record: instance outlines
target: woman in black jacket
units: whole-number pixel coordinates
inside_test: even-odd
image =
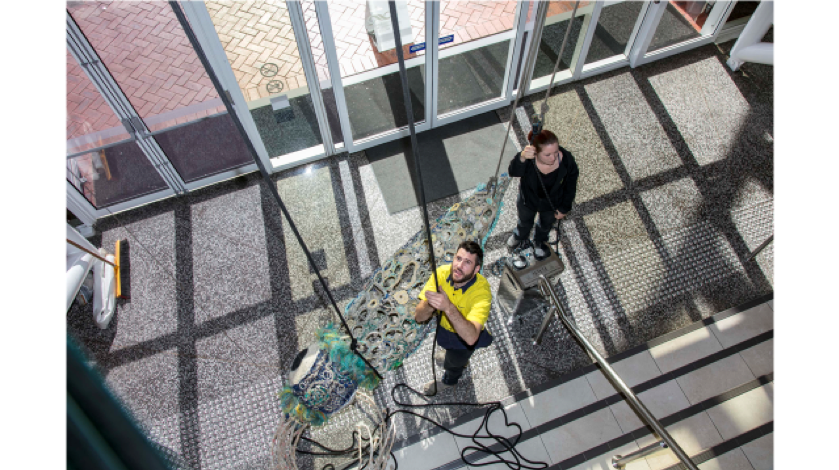
[[[569,151],[559,146],[557,136],[548,130],[543,130],[533,137],[532,132],[527,137],[533,143],[514,157],[509,166],[508,173],[511,177],[520,177],[520,188],[517,201],[518,225],[506,244],[511,248],[524,247],[537,215],[538,219],[533,240],[535,257],[539,260],[545,259],[550,252],[546,244],[550,230],[555,220],[562,220],[570,211],[575,197],[579,172],[576,162]]]

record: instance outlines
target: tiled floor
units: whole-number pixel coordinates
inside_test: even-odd
[[[555,89],[546,127],[560,129],[563,147],[572,151],[582,171],[575,209],[563,225],[559,248],[567,268],[557,282],[558,295],[582,331],[604,355],[610,356],[773,291],[772,246],[747,265],[742,260],[773,231],[773,147],[763,137],[773,134],[772,68],[747,64],[748,76],[729,72],[717,47],[708,46],[631,70],[625,68]],[[131,242],[132,300],[119,302],[116,315],[107,331],[94,327],[89,308],[74,307],[67,313],[68,331],[80,340],[112,388],[156,442],[197,468],[264,467],[279,410],[275,395],[296,352],[313,341],[315,328],[335,319],[276,205],[255,174],[99,220],[97,246],[111,246],[119,238]],[[364,153],[337,156],[272,177],[341,306],[355,296],[366,278],[423,225],[418,208],[388,215],[378,182]],[[540,347],[529,342],[541,319],[533,317],[511,326],[494,309],[488,327],[497,334],[495,344],[475,355],[461,385],[438,399],[491,402],[536,387],[591,364],[589,357],[560,325],[552,323]],[[620,368],[644,381],[656,368],[666,374],[723,350],[740,335],[725,321],[688,334],[689,353],[662,344]],[[429,379],[428,341],[376,390],[378,404],[393,408],[389,389],[398,382],[418,387]],[[598,393],[608,393],[606,385],[582,376],[564,393],[534,392],[533,403],[550,403],[554,410],[598,401]],[[507,254],[503,243],[515,224],[515,180],[505,196],[505,208],[486,246],[487,265]],[[569,442],[585,436],[598,443],[629,425],[609,406],[590,419],[602,424],[602,432],[554,433]],[[730,357],[740,358],[731,384],[759,376],[768,364],[758,345]],[[699,388],[683,391],[690,405],[709,394],[701,380],[687,380],[706,372],[698,366],[674,382],[682,388],[696,382]],[[400,439],[433,429],[429,423],[403,418],[395,419]],[[520,408],[531,426],[546,425],[548,415],[524,400]],[[428,204],[432,221],[470,191]],[[764,331],[772,316],[764,312],[743,325],[751,332]],[[434,413],[442,420],[451,420],[473,409],[444,407]],[[334,416],[332,430],[353,424],[354,414]],[[567,107],[581,111],[572,126],[561,127]],[[550,457],[563,458],[568,449],[543,446]],[[683,95],[702,95],[709,99],[681,101]],[[723,439],[709,432],[700,443]],[[324,441],[345,446],[339,435]],[[705,411],[694,420],[713,421]],[[497,290],[499,279],[489,275],[489,282]],[[522,141],[522,126],[516,121],[515,131]]]
[[[679,381],[685,374],[674,379],[664,375],[666,381],[652,389],[643,384],[659,382],[663,376],[646,348],[611,365],[630,386],[640,385],[648,390],[638,393],[639,398],[665,426],[671,435],[702,469],[715,468],[755,469],[772,467],[772,435],[768,433],[756,438],[742,437],[773,422],[773,398],[774,382],[767,378],[773,370],[770,362],[763,385],[754,384],[751,376],[733,386],[723,374],[706,378],[706,382],[716,384],[717,393],[706,403],[690,402],[686,397],[707,386]],[[605,391],[606,376],[598,369],[534,395],[521,397],[515,402],[506,402],[508,422],[521,425],[521,442],[516,448],[524,458],[547,463],[552,470],[577,469],[611,469],[611,456],[628,454],[656,441],[629,406],[614,390]],[[441,433],[398,450],[401,469],[403,462],[411,468],[422,461],[427,469],[454,468],[460,461],[444,461],[474,443],[470,440]],[[726,312],[716,317],[713,325],[730,325],[730,331],[738,331],[743,342],[760,340],[760,335],[773,330],[771,322],[764,331],[751,330],[748,325],[759,322],[769,305],[764,303],[741,311]],[[715,354],[697,344],[681,340],[687,333],[665,341],[664,345],[694,350],[692,364],[724,365],[725,358],[718,361]],[[668,468],[679,462],[671,451],[663,450],[630,463],[626,468],[652,470]],[[505,427],[500,415],[494,414],[490,419],[490,430],[508,438],[515,438],[519,430],[509,425]],[[472,434],[484,418],[481,412],[475,418],[452,429],[456,433]],[[725,347],[729,358],[738,358],[736,343]],[[611,396],[618,398],[617,403],[603,407],[603,400]],[[634,431],[638,438],[618,440]],[[748,390],[737,391],[743,384],[750,384]],[[499,463],[489,468],[508,468]],[[609,448],[595,449],[607,443]],[[598,389],[604,393],[594,395]]]

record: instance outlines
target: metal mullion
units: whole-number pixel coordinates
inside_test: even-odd
[[[92,226],[95,222],[97,218],[97,210],[79,191],[73,184],[66,180],[67,208],[87,226]]]
[[[647,10],[648,12],[652,4],[649,2],[644,2],[643,6],[639,14],[629,38],[624,53],[628,60],[634,44],[646,16]]]
[[[90,148],[90,149],[66,155],[67,160],[73,159],[90,153],[99,151],[114,147],[120,145],[133,142],[137,140],[133,138],[126,139],[116,142],[96,147]]]
[[[515,23],[516,27],[516,35],[513,40],[512,51],[512,55],[513,59],[509,65],[508,73],[505,79],[503,97],[509,100],[513,99],[514,84],[516,83],[516,72],[526,55],[519,54],[519,51],[522,50],[522,44],[526,31],[527,13],[532,2],[529,0],[520,1],[518,10]]]
[[[258,171],[258,166],[254,163],[251,164],[226,170],[200,179],[186,184],[186,190],[191,191],[208,186],[246,174]]]
[[[573,71],[572,74],[572,80],[577,80],[580,78],[585,62],[590,47],[600,14],[604,6],[604,1],[597,1],[590,16],[589,15],[588,25],[582,46],[579,51],[579,55],[576,57],[576,61],[572,58]],[[585,21],[583,25],[585,27]]]
[[[142,149],[158,172],[176,193],[186,193],[185,183],[157,143],[153,137],[141,137],[136,140],[138,145]]]
[[[426,96],[425,119],[432,129],[438,126],[438,104],[437,100],[439,92],[439,40],[435,39],[440,37],[440,24],[441,4],[439,0],[430,1],[425,3],[426,7],[426,39]]]
[[[520,36],[517,35],[510,39],[510,43],[508,50],[507,58],[505,62],[505,73],[500,96],[496,98],[503,98],[510,99],[509,95],[507,91],[509,87],[510,77],[509,71],[512,70],[517,53]],[[524,2],[518,2],[516,10],[514,14],[514,25],[517,27],[522,16],[526,16],[526,14],[522,15]],[[519,33],[517,29],[515,33]]]
[[[643,60],[655,32],[666,8],[667,2],[660,2],[662,3],[651,4],[646,11],[640,28],[632,49],[629,56],[630,66],[634,68],[644,63]]]
[[[299,1],[286,0],[286,4],[298,48],[299,54],[308,86],[326,155],[332,155],[336,153],[329,126],[324,102],[315,66],[301,5]]]
[[[349,120],[348,113],[341,76],[340,65],[338,61],[332,29],[331,20],[329,15],[328,6],[325,1],[315,0],[314,2],[322,39],[324,50],[327,56],[327,64],[330,76],[342,133],[344,140],[345,149],[349,152],[354,152],[355,148]]]
[[[164,155],[162,163],[159,156],[154,151],[162,153],[155,141],[154,146],[144,144],[149,132],[145,124],[113,77],[104,65],[95,50],[70,14],[66,12],[68,43],[68,48],[88,78],[115,114],[121,121],[160,176],[176,192],[185,192],[184,183],[180,176],[171,166],[171,162]],[[143,128],[136,130],[131,122],[132,118],[136,118],[136,122]]]

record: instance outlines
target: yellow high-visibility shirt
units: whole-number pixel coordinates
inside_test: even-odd
[[[438,267],[437,276],[439,284],[450,300],[457,308],[466,320],[480,323],[486,328],[485,324],[490,313],[492,298],[491,287],[487,280],[479,273],[468,283],[461,288],[455,289],[452,284],[451,274],[452,264]],[[426,300],[425,291],[434,291],[434,280],[432,275],[417,298],[421,300]],[[449,332],[456,333],[444,312],[441,318],[440,325]]]

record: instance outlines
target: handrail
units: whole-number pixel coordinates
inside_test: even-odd
[[[765,248],[773,241],[774,237],[774,233],[766,240],[753,252],[749,255],[745,261],[745,262],[749,262],[753,259]]]
[[[606,376],[612,383],[624,396],[631,406],[638,412],[640,416],[660,437],[665,444],[670,448],[689,470],[698,470],[698,468],[684,451],[669,434],[661,424],[638,398],[608,363],[593,346],[577,329],[569,320],[552,285],[543,273],[540,277],[540,289],[543,295],[548,298],[555,308],[555,312],[562,323],[583,346],[599,365]]]

